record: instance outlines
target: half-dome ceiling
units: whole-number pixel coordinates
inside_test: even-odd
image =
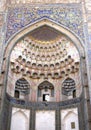
[[[51,28],[52,27],[45,26],[39,27],[41,28],[36,29],[20,40],[18,41],[11,54],[10,63],[11,61],[11,70],[15,73],[20,73],[24,75],[28,75],[29,77],[36,78],[44,77],[59,78],[63,76],[61,75],[67,75],[72,73],[76,73],[79,69],[79,60],[80,62],[79,54],[76,47],[74,45],[71,40],[70,40],[64,35],[56,30]],[[44,43],[42,44],[40,44],[39,41],[42,43]],[[49,41],[53,41],[52,43]],[[47,43],[47,44],[43,44],[45,43]],[[32,39],[30,38],[33,37]]]
[[[59,39],[62,35],[60,32],[46,25],[41,27],[40,27],[32,31],[29,35],[30,38],[38,42],[42,43],[46,43],[53,42]]]

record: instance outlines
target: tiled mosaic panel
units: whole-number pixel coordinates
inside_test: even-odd
[[[64,25],[65,26],[76,33],[76,34],[84,40],[83,27],[82,18],[81,5],[77,4],[77,5],[72,4],[71,6],[71,4],[67,5],[59,4],[54,5],[56,6],[52,5],[41,5],[43,6],[39,5],[37,6],[36,7],[32,5],[29,6],[29,5],[18,7],[9,8],[8,13],[7,24],[7,28],[6,41],[14,34],[21,29],[27,25],[29,25],[29,24],[34,22],[38,20],[42,20],[40,19],[45,18],[52,20],[57,23],[60,24]]]

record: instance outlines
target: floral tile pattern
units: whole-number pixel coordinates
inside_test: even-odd
[[[75,5],[74,4],[70,5],[72,4],[67,5],[59,4],[60,5],[56,4],[58,5],[53,6],[55,5],[44,5],[40,6],[42,5],[35,6],[37,7],[30,5],[31,6],[27,5],[18,7],[12,7],[8,9],[7,27],[6,40],[6,41],[14,34],[21,29],[27,25],[28,25],[34,22],[43,18],[44,17],[48,19],[52,20],[57,23],[63,25],[71,30],[80,37],[84,41],[83,24],[82,14],[81,7],[80,8],[79,4]]]

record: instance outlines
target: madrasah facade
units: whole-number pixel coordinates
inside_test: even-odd
[[[65,130],[91,130],[91,1],[89,0],[36,0],[1,0],[0,3],[0,130]]]

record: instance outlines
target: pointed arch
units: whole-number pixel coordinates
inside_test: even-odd
[[[77,114],[75,112],[71,111],[69,111],[64,117],[63,121],[64,123],[67,117],[68,119],[70,115],[75,115],[77,118]]]
[[[14,115],[18,113],[22,113],[20,114],[24,115],[25,118],[28,119],[27,115],[20,109],[16,111],[11,115]]]
[[[54,88],[53,84],[48,81],[44,81],[38,85],[38,88],[43,89],[44,87],[45,86],[49,86],[47,87],[51,89]]]
[[[75,79],[73,79],[69,77],[65,79],[62,84],[62,94],[67,96],[71,95],[71,91],[72,93],[75,89],[76,91],[76,84],[74,80]]]
[[[29,94],[30,92],[30,85],[26,79],[25,78],[22,78],[18,79],[15,83],[15,95],[14,93],[15,98],[19,98],[21,93],[25,96]]]
[[[79,50],[80,55],[83,55],[84,57],[84,46],[83,42],[74,32],[70,30],[66,27],[62,25],[55,22],[54,21],[44,17],[44,18],[41,19],[37,21],[32,24],[30,24],[22,29],[16,33],[7,41],[7,45],[6,50],[7,51],[11,52],[13,47],[14,47],[16,43],[19,39],[23,37],[32,31],[36,29],[45,25],[46,25],[58,31],[66,36],[71,39],[77,48],[78,52]],[[7,53],[6,51],[5,56]]]
[[[28,128],[28,119],[24,112],[23,112],[20,110],[19,110],[14,113],[13,114],[11,120],[11,130],[17,130],[15,129],[19,130],[22,129],[23,130],[27,130]]]
[[[44,18],[40,20],[35,22],[35,23],[29,25],[25,27],[10,38],[7,42],[7,46],[5,51],[4,56],[6,58],[5,69],[6,69],[5,74],[5,79],[4,77],[5,81],[5,86],[8,86],[6,85],[7,83],[7,79],[8,71],[9,67],[10,55],[12,51],[12,50],[18,41],[29,33],[38,28],[42,26],[46,25],[58,31],[68,37],[73,42],[77,49],[79,53],[80,57],[84,57],[85,55],[84,47],[83,43],[79,37],[73,32],[67,28],[60,24],[55,23],[55,22],[45,18]],[[3,91],[6,92],[6,91],[7,90]],[[6,87],[5,88],[6,90]]]
[[[78,116],[75,112],[71,111],[68,111],[66,115],[64,117],[62,121],[62,130],[66,130],[70,129],[79,130],[78,117]]]
[[[38,85],[38,100],[41,101],[52,101],[52,100],[54,97],[54,85],[48,81],[44,81]]]

